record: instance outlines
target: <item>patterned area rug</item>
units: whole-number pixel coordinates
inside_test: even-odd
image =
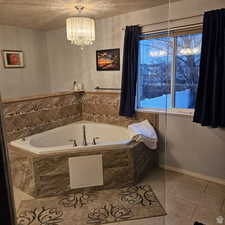
[[[72,225],[103,224],[151,217],[162,216],[166,215],[166,213],[149,185],[141,185],[137,186],[133,186],[128,188],[106,190],[90,192],[83,192],[70,194],[63,196],[23,201],[22,202],[18,211],[17,220],[17,225]]]

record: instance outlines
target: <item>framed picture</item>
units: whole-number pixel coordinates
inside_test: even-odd
[[[119,48],[117,49],[112,49],[100,50],[96,51],[96,61],[97,71],[115,71],[115,70],[119,71],[120,69],[120,50]]]
[[[24,66],[24,55],[23,51],[11,50],[2,50],[3,64],[5,68],[23,68]]]

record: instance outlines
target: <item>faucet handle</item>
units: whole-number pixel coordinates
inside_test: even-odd
[[[93,139],[92,144],[94,145],[98,144],[96,142],[97,139],[100,139],[100,137],[93,137]]]
[[[69,142],[73,142],[73,147],[77,147],[77,144],[76,139],[70,139]]]

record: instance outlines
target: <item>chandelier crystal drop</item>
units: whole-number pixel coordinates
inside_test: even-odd
[[[95,20],[87,17],[77,16],[78,17],[73,17],[67,18],[66,22],[66,26],[67,38],[71,43],[72,44],[79,46],[83,49],[84,46],[92,45],[95,40]],[[80,14],[84,7],[80,8],[76,7]]]

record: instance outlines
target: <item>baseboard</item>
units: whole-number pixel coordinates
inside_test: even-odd
[[[218,184],[225,185],[225,179],[221,178],[214,177],[205,175],[198,173],[194,172],[179,168],[169,166],[160,164],[159,166],[164,169],[176,172],[187,175],[197,178],[202,179],[207,181],[216,183]]]

